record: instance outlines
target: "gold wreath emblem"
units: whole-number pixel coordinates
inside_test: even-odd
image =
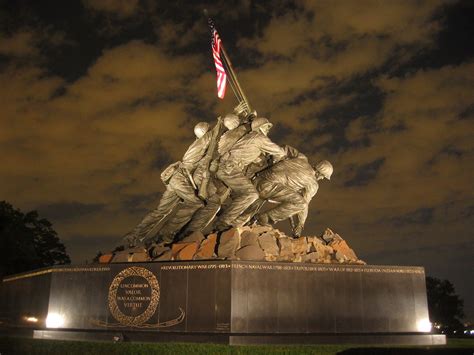
[[[130,267],[121,271],[113,280],[109,288],[108,301],[110,310],[114,318],[122,324],[130,326],[138,326],[148,321],[154,314],[158,305],[160,296],[160,290],[158,281],[155,275],[150,271],[141,267]],[[117,301],[117,292],[120,285],[124,279],[131,276],[136,276],[144,278],[148,283],[151,289],[151,299],[148,306],[144,312],[136,316],[126,316],[119,308]]]

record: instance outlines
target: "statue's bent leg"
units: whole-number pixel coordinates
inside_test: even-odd
[[[279,187],[272,181],[263,179],[258,181],[256,185],[257,190],[259,195],[259,199],[254,202],[236,219],[236,225],[243,225],[248,222],[252,219],[252,217],[256,216],[264,204],[270,197],[270,196],[274,195],[275,191]]]
[[[167,221],[159,233],[165,242],[169,242],[173,241],[174,237],[191,219],[193,215],[203,204],[194,204],[185,202],[181,207],[176,213],[171,220]]]
[[[218,223],[219,226],[229,226],[234,225],[238,217],[254,202],[259,198],[258,193],[251,181],[240,171],[235,171],[228,173],[218,171],[217,177],[226,184],[232,191],[232,203],[228,206],[220,217]]]
[[[184,230],[182,235],[185,236],[195,231],[203,231],[213,220],[220,209],[223,201],[226,197],[228,193],[227,188],[221,181],[213,178],[211,178],[208,185],[208,197],[206,205],[198,209],[194,214]],[[196,182],[200,187],[203,177],[202,171],[198,168],[194,173]]]
[[[141,222],[135,227],[131,233],[136,239],[141,241],[145,239],[146,237],[165,216],[179,203],[180,199],[176,193],[174,192],[172,188],[168,186],[164,192],[160,200],[159,204],[154,210],[147,214]]]
[[[189,222],[196,210],[205,205],[196,195],[194,189],[188,179],[188,178],[179,173],[169,182],[173,185],[174,190],[179,197],[184,200],[183,204],[173,217],[168,221],[166,223],[160,231],[160,239],[165,242],[169,242],[173,241],[174,235],[181,230],[184,225]]]
[[[187,176],[180,172],[177,172],[170,181],[169,184],[173,189],[176,194],[186,203],[194,204],[199,205],[203,205],[203,203],[196,195],[196,193]]]
[[[210,199],[206,205],[195,212],[190,222],[186,227],[186,233],[191,232],[198,231],[202,231],[212,220],[215,216],[219,210],[221,205],[220,200],[216,201]]]
[[[272,188],[272,193],[266,197],[274,202],[279,204],[272,208],[261,214],[267,216],[270,222],[275,223],[286,219],[302,211],[306,206],[306,202],[301,194],[282,185],[277,185]]]
[[[244,225],[251,220],[253,216],[257,214],[259,210],[263,205],[265,201],[265,200],[258,199],[250,205],[235,221],[236,226],[240,226]]]

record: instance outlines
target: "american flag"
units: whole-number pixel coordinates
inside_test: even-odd
[[[212,51],[215,65],[217,74],[217,96],[221,99],[223,99],[225,95],[226,89],[227,75],[220,57],[221,45],[221,40],[215,27],[211,19],[209,19],[209,24],[212,38],[211,43]]]

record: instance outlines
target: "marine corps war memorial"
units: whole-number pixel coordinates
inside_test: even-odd
[[[9,331],[20,330],[35,338],[78,340],[106,340],[204,342],[232,344],[304,344],[327,343],[432,345],[446,343],[445,335],[430,334],[424,267],[366,264],[334,229],[327,228],[321,236],[305,235],[304,225],[311,216],[310,203],[338,171],[327,156],[315,163],[297,148],[270,140],[269,134],[273,126],[271,120],[257,112],[246,97],[214,25],[210,21],[213,58],[217,73],[217,95],[222,99],[229,85],[237,100],[236,106],[210,124],[204,121],[194,127],[195,140],[190,143],[181,160],[166,167],[160,175],[166,189],[155,206],[131,229],[118,238],[118,247],[101,256],[98,264],[57,266],[4,277],[1,287],[0,315]],[[290,232],[284,233],[274,226],[280,222],[287,223]]]

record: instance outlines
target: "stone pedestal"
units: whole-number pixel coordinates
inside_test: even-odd
[[[60,266],[4,278],[1,288],[0,314],[3,329],[29,328],[35,337],[66,339],[111,339],[118,335],[133,340],[176,341],[206,341],[237,344],[272,343],[362,343],[437,344],[445,343],[445,337],[426,333],[429,329],[424,269],[420,267],[344,265],[234,261],[189,261],[185,262],[164,262],[130,263],[87,266]]]

